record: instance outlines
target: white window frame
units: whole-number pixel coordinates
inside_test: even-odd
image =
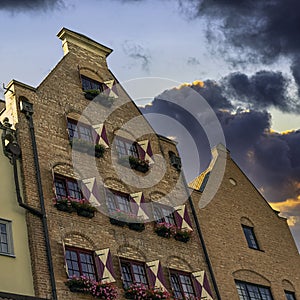
[[[12,221],[0,218],[0,223],[1,225],[5,225],[6,229],[7,243],[8,248],[8,252],[2,252],[1,247],[0,248],[0,255],[10,256],[15,257],[14,252],[13,242],[12,229]],[[1,241],[1,235],[0,237],[0,243]]]

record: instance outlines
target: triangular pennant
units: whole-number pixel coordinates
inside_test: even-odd
[[[182,205],[175,207],[174,216],[175,216],[176,224],[180,229],[194,230],[192,228],[192,226],[191,221],[189,217],[186,205]]]
[[[98,140],[97,142],[99,145],[103,145],[104,147],[109,148],[109,143],[106,131],[105,125],[103,124],[97,124],[92,126],[96,132],[98,136]]]
[[[155,288],[156,289],[162,289],[163,291],[167,291],[166,285],[161,264],[159,260],[155,260],[155,261],[148,262],[146,263],[148,274],[149,279],[151,287]]]
[[[132,204],[133,212],[134,212],[136,216],[141,217],[144,219],[147,219],[148,217],[145,207],[145,201],[144,196],[142,192],[138,192],[136,193],[130,194],[130,195],[132,202],[133,206]]]
[[[118,95],[115,83],[115,80],[108,80],[110,81],[105,81],[104,84],[106,85],[107,89],[105,91],[106,94],[111,97],[118,98]]]
[[[149,164],[153,164],[154,163],[153,156],[152,147],[151,149],[150,141],[148,140],[142,140],[144,141],[139,141],[137,142],[140,147],[139,149],[140,151],[140,157],[141,159],[149,162]]]
[[[96,256],[98,259],[98,274],[99,278],[102,283],[111,283],[116,281],[114,272],[113,267],[111,254],[109,248],[105,248],[107,249],[103,249],[95,251]]]
[[[83,179],[82,182],[83,183],[81,188],[84,198],[89,201],[92,205],[96,206],[96,207],[101,205],[101,199],[100,190],[97,184],[96,179],[94,176],[93,178]]]

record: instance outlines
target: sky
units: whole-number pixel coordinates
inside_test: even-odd
[[[194,114],[203,119],[206,115],[197,103],[189,102],[189,95],[196,93],[202,95],[217,117],[223,129],[227,147],[236,162],[274,208],[281,211],[286,218],[300,250],[300,45],[300,2],[296,0],[237,1],[231,0],[147,0],[83,0],[12,0],[0,2],[0,23],[3,30],[0,51],[0,74],[1,86],[14,79],[36,87],[62,57],[61,41],[55,36],[63,26],[83,34],[115,50],[108,58],[108,66],[132,96],[130,83],[142,78],[152,78],[153,87],[143,99],[133,97],[157,132],[176,139],[182,157],[186,178],[190,180],[206,167],[210,158],[210,145],[205,132],[189,121],[190,115],[175,104],[190,105]],[[183,125],[180,130],[170,122],[161,121],[159,113]],[[195,156],[200,157],[201,165],[194,168]],[[165,99],[172,99],[173,103],[166,103]],[[192,143],[194,147],[187,147]]]

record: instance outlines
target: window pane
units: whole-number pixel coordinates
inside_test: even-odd
[[[179,277],[183,292],[185,297],[187,297],[189,300],[189,297],[193,298],[190,296],[195,296],[194,290],[193,289],[191,280],[190,276],[184,275],[179,275]]]
[[[140,283],[146,286],[148,285],[147,280],[145,273],[145,270],[143,265],[140,265],[132,264],[132,268],[133,272],[134,280],[136,283]]]
[[[242,226],[243,228],[244,233],[249,247],[255,249],[259,249],[258,246],[257,241],[256,243],[256,239],[255,237],[253,228],[246,226]]]
[[[180,288],[180,284],[178,278],[175,274],[171,274],[171,284],[174,294],[174,295],[176,299],[183,299],[183,295]]]
[[[73,198],[76,199],[82,199],[81,191],[77,182],[78,181],[73,181],[67,180],[68,191],[68,195]]]
[[[56,194],[57,198],[60,199],[67,196],[67,192],[65,184],[65,180],[61,180],[56,178],[55,180],[55,184]]]
[[[7,254],[13,254],[13,248],[11,242],[12,239],[10,231],[10,222],[8,221],[4,221],[0,220],[3,223],[0,223],[0,253]]]
[[[115,195],[115,197],[117,201],[118,206],[121,211],[127,212],[131,212],[130,208],[130,204],[128,198],[124,196],[119,195]]]
[[[269,288],[243,282],[236,282],[236,285],[239,297],[240,300],[271,300],[273,299]]]
[[[296,300],[295,296],[296,295],[292,292],[285,291],[286,299],[289,300]]]
[[[125,288],[129,288],[133,283],[133,279],[132,278],[130,264],[122,263],[121,264],[121,268],[123,283]]]

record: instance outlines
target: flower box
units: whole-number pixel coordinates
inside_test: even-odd
[[[115,98],[104,94],[105,93],[99,93],[95,98],[94,100],[95,102],[100,104],[104,106],[105,107],[110,108],[113,104],[113,103],[115,100]]]
[[[74,208],[72,207],[71,200],[67,198],[57,199],[56,197],[54,200],[54,205],[58,210],[70,213],[74,211]]]
[[[175,240],[180,241],[186,243],[190,240],[192,231],[191,230],[177,229],[174,235]]]
[[[165,300],[170,299],[170,294],[166,291],[164,291],[161,289],[147,288],[149,287],[142,285],[144,284],[134,283],[136,284],[132,284],[129,288],[125,289],[125,291],[124,295],[126,299],[141,300],[161,300],[159,299]]]
[[[98,158],[103,157],[105,151],[105,147],[102,145],[96,144],[95,146],[93,143],[83,140],[75,138],[73,138],[73,139],[70,143],[71,145],[74,150],[89,154]]]
[[[129,229],[134,230],[140,232],[141,232],[145,230],[145,224],[143,223],[128,223],[128,225]]]
[[[176,229],[176,226],[168,223],[162,222],[164,223],[157,223],[155,226],[154,230],[158,236],[165,237],[163,238],[168,238],[173,237]]]
[[[149,169],[149,164],[147,161],[139,159],[135,157],[131,156],[126,156],[119,158],[118,162],[122,165],[126,167],[129,167],[143,173],[146,173]]]
[[[85,217],[90,218],[94,217],[94,215],[97,209],[93,206],[86,200],[84,199],[82,199],[78,201],[74,201],[73,200],[72,205],[77,212],[78,215],[81,216]]]
[[[125,227],[123,226],[127,225],[127,222],[123,221],[113,218],[110,217],[110,222],[112,225],[116,225],[121,227]]]
[[[93,297],[97,299],[110,300],[115,300],[117,297],[117,291],[115,286],[110,283],[104,283],[96,281],[85,276],[82,276],[78,277],[74,276],[68,280],[65,284],[69,288],[71,292],[74,292],[88,294],[92,295]]]
[[[88,100],[92,100],[101,93],[100,92],[99,90],[85,90],[84,93],[85,98]]]

